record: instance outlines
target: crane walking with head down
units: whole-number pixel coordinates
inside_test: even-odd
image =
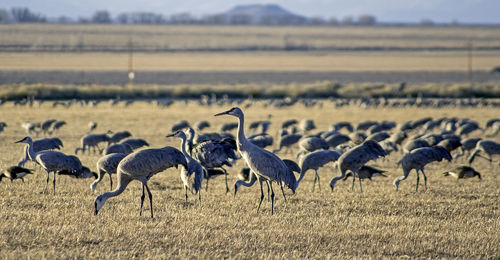
[[[226,115],[230,115],[238,118],[237,147],[239,152],[249,167],[256,175],[259,181],[263,180],[269,184],[271,191],[271,214],[274,214],[274,196],[275,196],[272,185],[273,181],[278,183],[282,189],[283,183],[294,192],[297,187],[296,183],[296,178],[284,162],[279,157],[272,153],[251,143],[246,137],[244,133],[244,115],[241,109],[237,107],[234,107],[229,110],[215,115],[215,116]],[[264,193],[261,184],[261,197],[258,208],[259,209],[264,197]]]

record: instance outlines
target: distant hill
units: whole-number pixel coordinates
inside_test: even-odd
[[[303,23],[308,20],[306,17],[299,15],[293,13],[275,4],[253,4],[249,5],[238,5],[234,7],[228,11],[219,15],[225,16],[229,19],[229,23],[256,24],[276,25],[285,24],[298,24]]]

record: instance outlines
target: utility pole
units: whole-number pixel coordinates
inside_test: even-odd
[[[468,55],[467,53],[468,59],[468,65],[467,63],[468,69],[467,78],[469,83],[471,92],[472,92],[473,85],[472,72],[472,50],[473,46],[472,41],[471,39],[467,44],[467,49]]]
[[[133,69],[133,43],[131,38],[129,38],[128,45],[128,73],[129,85],[131,86],[133,85],[133,81],[135,77],[135,75]]]

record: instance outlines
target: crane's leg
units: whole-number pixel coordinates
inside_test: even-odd
[[[317,174],[315,169],[315,174],[313,182],[312,192],[316,191],[315,190],[316,183],[317,179]]]
[[[259,178],[259,180],[261,195],[257,210],[257,212],[259,212],[261,204],[264,198],[264,195],[262,186],[262,182]]]
[[[268,181],[270,186],[271,192],[271,206],[272,212],[271,210],[271,215],[273,215],[274,211],[274,200],[275,196],[272,186],[272,182],[270,181]]]
[[[358,179],[360,187],[360,192],[363,192],[362,188],[362,184],[360,175],[361,174],[357,173],[358,177]]]
[[[53,176],[54,174],[53,179],[53,193],[55,196],[55,192],[56,178],[56,171],[53,171]]]
[[[354,172],[352,172],[353,182],[352,181],[351,191],[354,191],[354,186],[356,177]]]
[[[419,172],[417,168],[416,170],[417,179],[416,184],[416,192],[418,192],[419,180]]]
[[[145,198],[145,187],[143,183],[142,188],[142,194],[141,198],[140,211],[140,216],[142,216],[143,203]]]
[[[427,188],[427,178],[425,174],[424,169],[421,169],[422,174],[424,178],[424,189],[426,192]]]
[[[185,190],[185,203],[187,206],[188,201],[187,186],[184,186]]]
[[[285,202],[287,202],[287,201],[283,187],[283,184],[280,180],[280,186],[282,194],[284,198]]]
[[[228,175],[226,170],[225,169],[221,167],[222,171],[223,170],[225,177],[226,192],[227,194],[230,190],[228,184],[227,175]]]
[[[48,190],[48,186],[50,173],[51,172],[47,171],[47,176],[45,190],[46,192]]]
[[[209,179],[207,176],[206,181],[206,185],[205,190],[207,193],[208,189],[208,183]]]
[[[200,205],[201,207],[201,192],[199,189],[198,193],[198,197]]]
[[[112,174],[110,173],[109,172],[110,186],[110,190],[112,190],[113,184],[112,178]]]
[[[150,205],[151,218],[153,218],[153,212],[152,199],[152,195],[147,185],[148,184],[144,184],[144,186],[145,186],[148,193]]]
[[[269,183],[267,182],[265,182],[267,186],[267,193],[268,197],[267,195],[267,200],[269,203],[270,199],[270,190]]]
[[[318,170],[314,170],[315,175],[316,173],[316,177],[318,180],[318,190],[321,190],[321,182],[319,178]]]

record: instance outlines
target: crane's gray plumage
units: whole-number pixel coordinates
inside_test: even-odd
[[[53,190],[55,195],[56,172],[63,170],[73,171],[82,171],[82,165],[80,161],[77,157],[73,156],[69,156],[63,153],[56,151],[49,150],[37,152],[35,152],[32,146],[33,142],[31,138],[28,136],[16,142],[17,143],[27,143],[27,152],[30,159],[41,165],[43,169],[47,172],[47,176],[46,183],[48,185],[50,171],[51,173],[52,171],[54,176],[53,181]]]
[[[78,154],[79,151],[82,151],[83,154],[86,150],[88,150],[90,154],[90,149],[92,146],[94,154],[96,152],[96,148],[99,153],[102,151],[99,147],[99,143],[104,142],[106,142],[108,146],[110,143],[110,137],[106,134],[88,134],[81,138],[81,147],[76,148],[75,150],[75,154]]]
[[[307,132],[311,130],[316,129],[316,127],[314,121],[309,119],[304,119],[299,122],[299,127],[303,132]]]
[[[285,147],[285,154],[289,151],[290,147],[291,146],[297,143],[302,137],[302,135],[298,134],[288,134],[280,137],[279,148],[273,151],[275,153],[279,152],[280,151]]]
[[[97,171],[98,175],[96,180],[92,183],[90,187],[92,191],[95,191],[97,184],[101,181],[104,176],[105,172],[109,175],[110,183],[110,189],[112,189],[113,181],[112,182],[112,177],[111,175],[116,173],[118,165],[122,159],[126,157],[129,154],[119,153],[112,153],[104,156],[99,159],[96,164]]]
[[[300,176],[296,183],[300,183],[306,172],[311,169],[315,171],[315,176],[313,184],[313,192],[317,181],[320,190],[320,179],[317,171],[321,167],[330,162],[337,161],[341,154],[336,151],[326,150],[320,150],[313,152],[309,153],[302,156],[300,162],[301,167]]]
[[[424,147],[416,149],[404,155],[400,162],[402,166],[403,170],[403,175],[395,179],[393,183],[397,192],[401,181],[406,179],[412,169],[416,169],[417,177],[416,191],[418,191],[419,177],[419,171],[423,173],[424,179],[424,184],[425,190],[427,189],[426,185],[427,181],[427,178],[424,171],[424,166],[432,162],[445,160],[451,161],[452,159],[451,154],[444,148],[440,146],[435,146],[431,147]]]
[[[220,168],[225,174],[226,192],[229,192],[229,188],[227,182],[227,173],[223,166],[233,167],[229,160],[235,160],[239,158],[235,155],[235,150],[237,149],[235,140],[231,138],[226,138],[221,140],[210,140],[202,142],[197,144],[193,147],[192,154],[194,158],[198,160],[205,169],[209,169]]]
[[[344,178],[348,170],[354,173],[359,179],[359,169],[363,166],[369,161],[377,159],[377,158],[386,156],[386,152],[384,150],[376,141],[368,140],[363,143],[342,154],[339,158],[338,161],[339,168],[341,172],[341,175],[332,179],[330,182],[330,186],[332,191],[334,190],[335,183],[339,180]],[[361,192],[362,191],[361,182],[359,180]]]
[[[130,146],[133,150],[146,146],[149,146],[149,143],[146,141],[142,139],[136,139],[128,138],[130,139],[126,139],[120,142],[120,144],[126,144]]]
[[[268,134],[254,134],[256,135],[249,136],[248,139],[249,141],[258,146],[262,148],[264,148],[273,144],[273,137]]]
[[[94,215],[97,215],[99,211],[105,203],[108,198],[121,194],[132,180],[139,180],[143,185],[143,190],[141,200],[140,215],[142,215],[142,208],[145,196],[144,189],[146,189],[149,196],[151,216],[153,219],[152,195],[147,184],[147,183],[152,176],[171,167],[181,165],[185,168],[188,167],[185,156],[180,151],[175,148],[167,146],[163,148],[150,149],[146,149],[132,153],[123,158],[119,164],[117,170],[117,175],[118,185],[114,191],[106,192],[96,197],[94,204]]]
[[[189,123],[185,120],[182,120],[178,122],[173,124],[172,128],[171,126],[171,131],[173,132],[184,129],[184,128],[188,128],[191,127]]]
[[[353,132],[348,135],[351,140],[355,145],[359,145],[363,143],[367,137],[368,136],[364,133],[359,131],[354,131],[356,132]]]
[[[117,143],[124,139],[132,136],[132,134],[128,131],[120,131],[122,132],[118,132],[111,134],[111,136],[109,138],[109,144],[112,144]]]
[[[367,179],[371,180],[372,177],[380,176],[384,177],[388,177],[382,173],[386,172],[385,170],[381,170],[371,166],[363,165],[358,171],[357,175],[358,175],[360,180]],[[343,180],[343,181],[347,181],[348,177],[353,177],[353,181],[351,186],[351,190],[354,190],[354,184],[355,176],[352,172],[348,172]]]
[[[378,142],[380,142],[391,137],[390,136],[387,132],[380,131],[375,133],[374,133],[367,137],[365,140],[372,140]]]
[[[195,122],[195,127],[200,131],[206,128],[210,127],[210,123],[207,121],[200,121],[196,123]]]
[[[133,152],[133,148],[129,145],[128,144],[124,144],[118,143],[120,144],[113,144],[107,147],[103,150],[103,155],[105,155],[113,153],[119,153],[128,154]]]
[[[187,191],[190,190],[194,194],[198,194],[200,202],[201,200],[201,194],[200,190],[202,185],[202,183],[204,176],[204,170],[201,164],[193,158],[187,153],[185,148],[186,146],[186,136],[184,132],[180,130],[175,131],[177,132],[166,136],[171,137],[175,136],[181,139],[181,150],[186,159],[187,164],[187,168],[181,168],[181,180],[183,181],[185,190],[185,198],[186,204],[188,199]]]
[[[492,155],[496,154],[500,154],[500,144],[496,142],[489,140],[480,140],[476,145],[476,147],[469,158],[469,164],[473,164],[472,163],[477,156],[482,157],[486,159],[491,163],[492,163]],[[480,155],[480,153],[485,153],[489,156],[486,158]]]
[[[412,139],[414,140],[410,140],[404,145],[403,150],[406,153],[408,153],[412,151],[413,150],[424,147],[429,147],[430,145],[428,142],[422,139]]]
[[[284,128],[284,129],[289,127],[298,123],[298,121],[294,119],[289,119],[291,120],[287,120],[282,123],[282,128]]]
[[[331,135],[325,138],[326,143],[328,144],[330,148],[334,148],[338,146],[339,145],[349,142],[351,140],[348,136],[341,134],[333,134],[335,135]]]
[[[244,133],[244,115],[240,108],[235,107],[227,111],[215,115],[217,116],[224,115],[231,115],[238,118],[238,125],[237,144],[238,150],[251,170],[255,173],[260,182],[261,179],[269,183],[271,191],[271,215],[274,211],[274,192],[272,186],[272,181],[277,182],[280,186],[282,188],[283,183],[295,192],[297,187],[295,177],[291,171],[283,161],[279,157],[274,154],[251,143],[246,137]],[[261,199],[258,208],[259,209],[264,196],[261,184]]]
[[[326,141],[319,137],[312,136],[310,137],[306,137],[299,141],[299,145],[301,149],[308,152],[312,152],[321,149],[326,150],[330,147]]]
[[[44,138],[37,140],[33,140],[32,146],[34,151],[38,152],[46,150],[53,150],[55,149],[60,150],[63,146],[63,145],[62,141],[58,138]],[[24,156],[18,164],[19,168],[20,167],[24,166],[25,163],[30,160],[28,153],[28,145],[26,145],[24,151]]]

